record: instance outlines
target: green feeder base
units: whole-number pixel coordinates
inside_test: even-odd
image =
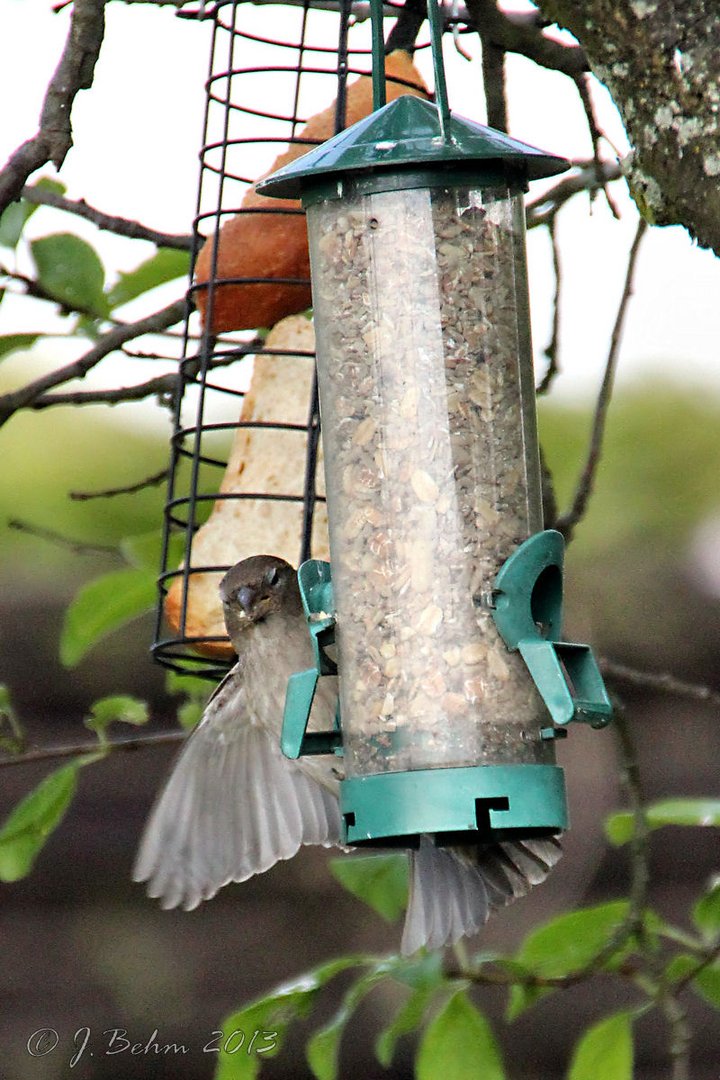
[[[344,843],[378,845],[398,837],[398,843],[421,834],[467,834],[475,834],[475,839],[500,840],[514,837],[557,833],[567,828],[568,822],[563,770],[559,766],[526,764],[444,768],[391,773],[381,773],[347,779],[342,782],[340,795]]]

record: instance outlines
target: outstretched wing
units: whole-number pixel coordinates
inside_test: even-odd
[[[314,779],[302,766],[282,756],[278,738],[251,721],[237,666],[218,688],[208,704],[200,724],[188,738],[151,813],[142,838],[133,873],[135,881],[147,881],[149,895],[160,899],[164,908],[182,907],[190,911],[231,881],[241,881],[266,870],[280,860],[292,858],[302,844],[336,845],[340,839],[340,818],[337,795]]]
[[[554,838],[517,841],[492,844],[475,849],[470,847],[436,847],[430,838],[423,837],[417,850],[410,852],[410,892],[401,946],[402,953],[407,956],[423,946],[434,949],[453,944],[462,937],[473,935],[483,926],[491,912],[526,894],[530,888],[542,882],[563,853],[560,841]]]

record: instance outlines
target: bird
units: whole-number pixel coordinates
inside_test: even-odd
[[[239,660],[210,696],[200,721],[186,741],[150,813],[138,850],[132,877],[166,908],[194,909],[230,882],[241,882],[295,855],[303,845],[343,847],[339,794],[343,774],[341,758],[333,754],[286,759],[279,746],[288,676],[315,666],[296,571],[287,561],[271,555],[256,555],[240,561],[225,574],[219,586],[226,627]],[[421,836],[416,847],[409,849],[409,895],[400,949],[403,955],[450,945],[478,932],[491,914],[541,883],[561,856],[561,842],[554,836],[439,847],[432,836]],[[337,677],[319,679],[309,723],[310,729],[329,730],[333,725],[337,700]]]

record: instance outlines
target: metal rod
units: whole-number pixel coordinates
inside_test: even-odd
[[[338,38],[337,65],[337,77],[338,85],[336,103],[334,133],[337,134],[346,127],[346,118],[347,82],[349,65],[348,60],[348,41],[350,0],[341,0],[340,23]]]
[[[439,11],[438,0],[427,0],[427,12],[431,35],[433,64],[435,84],[435,99],[438,106],[442,134],[445,142],[451,142],[450,125],[450,114],[446,81],[442,51],[442,19]]]
[[[372,71],[373,93],[373,109],[377,110],[383,107],[386,103],[385,66],[384,36],[383,29],[383,5],[382,0],[370,0],[372,36]]]

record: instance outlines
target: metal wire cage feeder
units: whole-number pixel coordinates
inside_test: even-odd
[[[214,334],[211,328],[213,302],[223,285],[287,285],[309,299],[310,278],[247,277],[221,278],[217,273],[217,237],[222,224],[235,216],[259,211],[241,205],[245,193],[280,149],[302,143],[309,149],[319,141],[300,136],[313,103],[335,101],[334,133],[345,128],[348,81],[372,74],[372,50],[367,26],[368,6],[347,0],[321,0],[281,5],[283,35],[271,36],[257,31],[258,11],[262,13],[262,26],[272,25],[271,7],[259,7],[237,0],[224,0],[196,11],[182,10],[180,16],[211,22],[212,33],[196,212],[193,224],[193,268],[203,243],[214,244],[207,284],[199,285],[191,275],[179,390],[175,401],[156,627],[152,652],[166,668],[215,680],[224,674],[233,660],[224,634],[194,633],[187,616],[191,585],[207,575],[217,582],[230,564],[199,559],[192,542],[213,506],[227,501],[244,503],[249,513],[261,503],[292,504],[297,514],[297,565],[314,556],[313,525],[318,507],[325,502],[317,467],[320,422],[313,350],[294,348],[290,351],[264,345],[265,331]],[[295,432],[302,477],[301,490],[224,491],[222,487],[233,435],[254,430]],[[309,372],[306,420],[293,423],[240,418],[253,359],[271,354],[307,362]],[[430,40],[415,41],[425,16],[425,4],[409,2],[404,10],[405,23],[392,22],[385,51],[401,46],[413,50],[430,49]],[[194,306],[202,289],[206,318],[198,335]],[[173,626],[166,620],[168,595],[172,590],[179,599]],[[383,6],[386,19],[396,20],[404,5],[393,0]],[[263,206],[262,214],[303,215],[304,210]],[[459,17],[446,13],[445,24],[456,34],[464,28]]]

